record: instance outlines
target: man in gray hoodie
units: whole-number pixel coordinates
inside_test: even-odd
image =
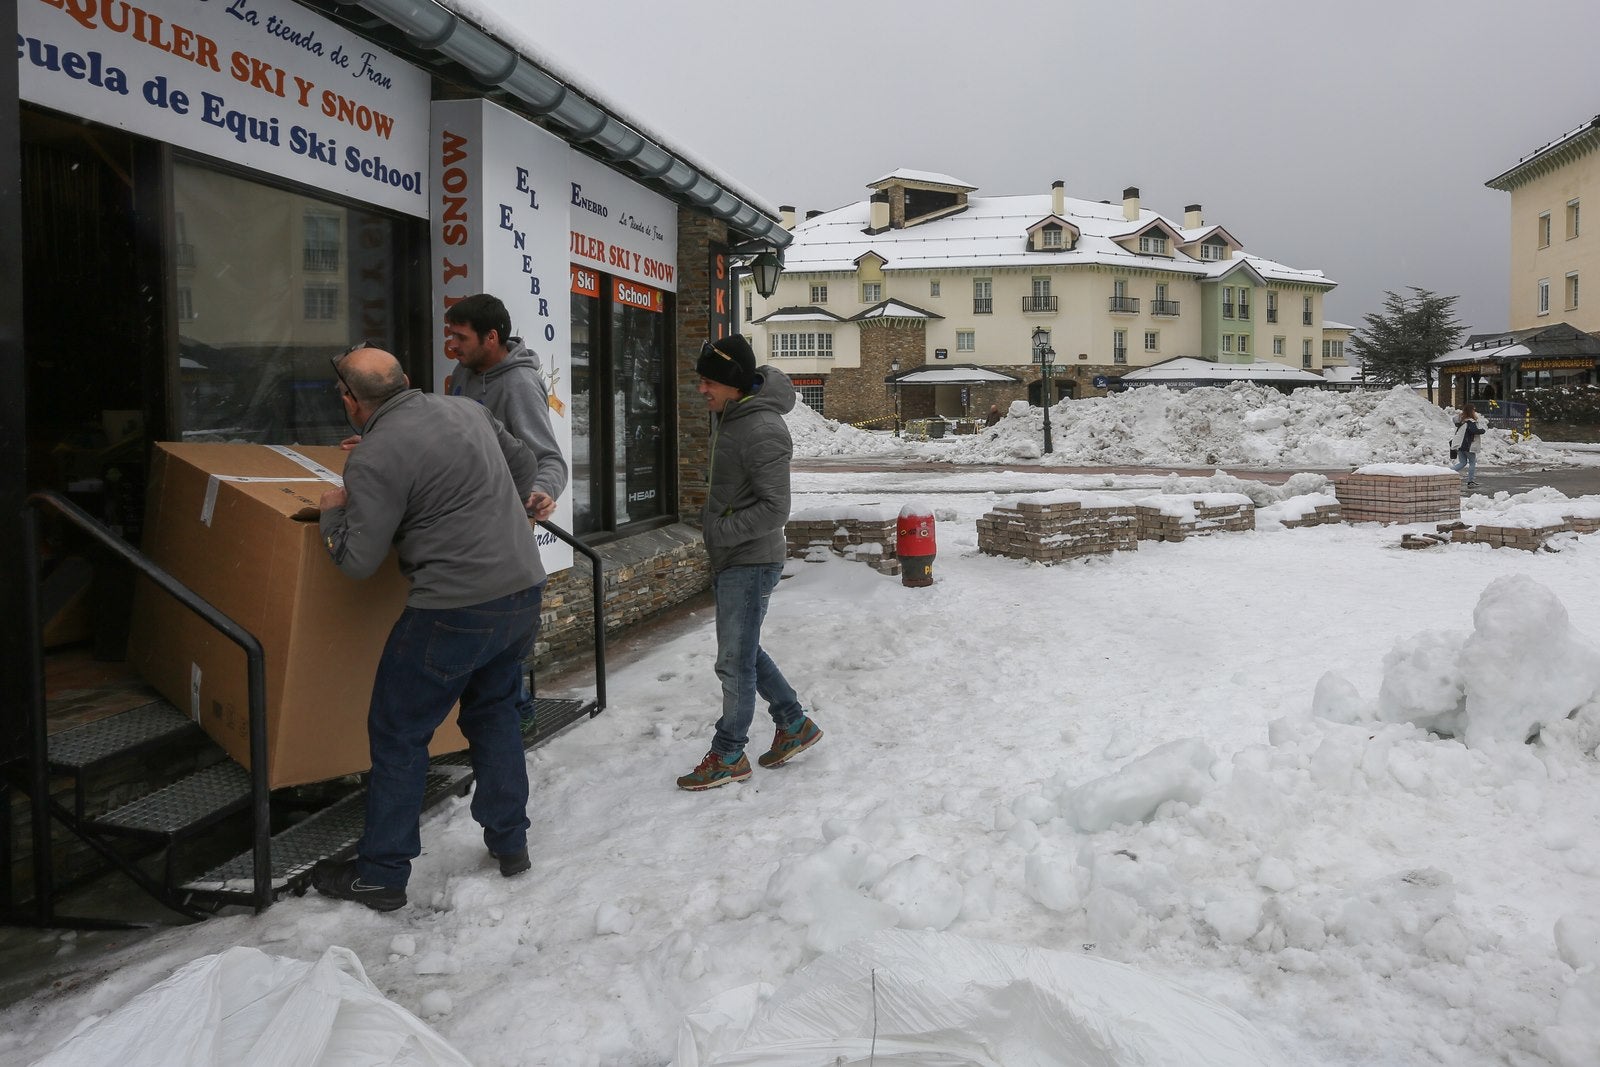
[[[483,828],[485,844],[507,877],[530,869],[526,843],[528,781],[517,711],[521,665],[532,646],[545,576],[525,511],[539,471],[532,453],[477,403],[413,390],[392,354],[362,347],[336,360],[342,403],[362,438],[346,463],[343,486],[321,496],[320,532],[332,560],[350,578],[367,578],[395,549],[401,572],[412,582],[405,609],[392,627],[378,665],[367,718],[372,767],[366,794],[366,821],[355,859],[317,863],[311,881],[318,892],[386,912],[404,906],[411,862],[421,852],[419,826],[431,736],[459,699],[458,727],[468,740],[475,781],[471,813]]]
[[[568,482],[569,470],[554,433],[551,420],[548,388],[537,356],[518,338],[512,337],[509,312],[501,300],[484,292],[461,299],[445,310],[447,349],[459,364],[450,381],[450,394],[478,401],[534,453],[538,468],[531,513],[538,520],[549,518]],[[524,729],[534,726],[534,700],[525,675],[518,709]]]
[[[796,403],[794,388],[784,373],[770,366],[757,370],[752,350],[743,335],[734,334],[703,345],[696,367],[700,380],[696,390],[705,398],[712,418],[710,460],[703,533],[712,572],[718,651],[715,670],[722,684],[722,710],[710,751],[693,771],[677,779],[679,787],[694,792],[748,779],[753,772],[744,753],[757,695],[767,701],[776,729],[772,747],[757,760],[765,769],[780,766],[817,742],[823,734],[806,713],[793,688],[759,642],[771,593],[780,580],[787,551],[784,529],[789,514],[792,441],[783,417]]]

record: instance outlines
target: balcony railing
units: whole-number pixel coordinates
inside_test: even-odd
[[[1179,316],[1179,302],[1172,300],[1158,300],[1152,300],[1151,311],[1152,315],[1169,316]]]
[[[1250,311],[1250,305],[1247,303],[1240,303],[1237,307],[1237,318],[1240,320],[1248,320],[1251,318]]]
[[[1221,313],[1223,318],[1234,318],[1234,313],[1235,305],[1225,301],[1221,306]]]
[[[1123,365],[1127,363],[1127,351],[1126,347],[1114,347],[1113,352],[1113,360],[1114,364]]]
[[[1110,296],[1109,301],[1109,311],[1119,313],[1139,313],[1140,298],[1123,296]]]
[[[992,314],[993,306],[992,298],[974,298],[973,314]]]
[[[1278,323],[1278,309],[1269,306],[1266,311],[1266,323]]]
[[[316,247],[307,247],[303,249],[304,259],[304,269],[308,271],[332,271],[337,269],[339,264],[339,250],[336,246],[332,248]]]
[[[1312,313],[1308,312],[1304,312],[1302,318],[1303,326],[1312,326]]]
[[[176,244],[175,255],[176,266],[181,269],[194,269],[196,262],[194,244],[181,242]]]
[[[1051,295],[1040,296],[1035,295],[1022,297],[1022,311],[1027,312],[1056,312],[1058,308],[1058,297]]]

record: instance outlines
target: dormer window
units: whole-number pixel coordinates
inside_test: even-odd
[[[1056,226],[1050,226],[1041,230],[1041,247],[1047,249],[1060,249],[1063,245],[1063,232],[1061,228]]]
[[[1219,242],[1209,242],[1201,245],[1201,259],[1208,261],[1220,261],[1228,258],[1228,248],[1226,244]]]
[[[1142,235],[1139,239],[1139,250],[1141,254],[1168,255],[1168,241],[1166,237],[1155,235]]]

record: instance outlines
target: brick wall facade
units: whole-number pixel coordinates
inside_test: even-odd
[[[838,368],[829,374],[824,392],[824,416],[835,421],[853,423],[886,418],[894,413],[894,392],[883,380],[890,375],[892,362],[898,359],[902,371],[922,366],[926,359],[926,332],[924,319],[887,319],[860,323],[860,368]],[[902,418],[920,418],[932,413],[932,396],[927,390],[907,389],[902,391]],[[924,394],[927,412],[919,414],[907,406],[921,401]]]

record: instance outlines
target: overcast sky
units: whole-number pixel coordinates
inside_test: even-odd
[[[947,172],[992,195],[1043,192],[1061,178],[1070,196],[1118,201],[1125,186],[1140,187],[1143,206],[1180,220],[1185,204],[1201,202],[1207,222],[1225,225],[1252,253],[1325,273],[1340,283],[1325,305],[1328,317],[1358,326],[1386,290],[1415,285],[1459,296],[1458,317],[1476,332],[1507,327],[1509,196],[1483,185],[1533,150],[1600,113],[1600,4],[1593,0],[1378,0],[1084,3],[1074,0],[711,2],[704,0],[491,0],[569,72],[685,151],[771,204],[826,210],[867,196],[864,184],[898,167]]]

